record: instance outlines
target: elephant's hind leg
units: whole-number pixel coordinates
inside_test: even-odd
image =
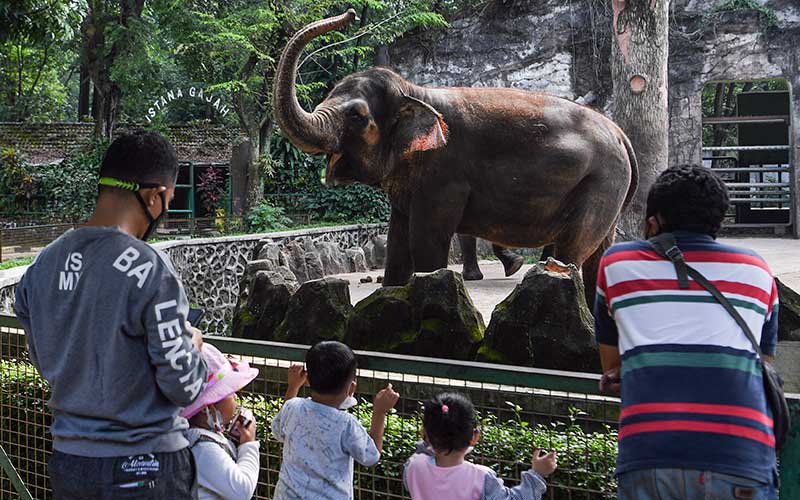
[[[511,276],[517,272],[518,272],[524,263],[524,258],[507,248],[494,244],[492,246],[494,255],[500,260],[504,267],[505,275],[507,277]]]

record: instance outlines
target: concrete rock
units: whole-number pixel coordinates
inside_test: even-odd
[[[779,301],[778,332],[779,341],[800,341],[800,294],[783,284],[780,280],[776,278],[776,284],[778,289]]]
[[[258,270],[250,279],[250,283],[241,285],[241,289],[246,291],[242,293],[234,311],[232,326],[232,336],[240,338],[267,340],[272,340],[276,328],[283,321],[291,294],[295,291],[297,286],[296,282],[286,280],[282,273],[275,271]]]
[[[322,279],[309,281],[300,286],[297,292],[290,298],[285,318],[276,331],[275,337],[277,341],[310,345],[322,340],[343,340],[353,308],[350,301],[349,286],[347,281],[335,278],[324,278]]]
[[[365,272],[369,271],[365,255],[363,249],[359,247],[346,249],[345,253],[350,267],[350,273]]]
[[[475,308],[467,292],[461,275],[444,269],[433,273],[415,275],[407,286],[401,287],[383,287],[357,304],[349,326],[346,341],[354,348],[415,355],[461,359],[473,359],[483,337],[485,326],[481,315]]]
[[[316,241],[315,248],[320,257],[323,267],[324,275],[334,275],[347,273],[351,270],[346,256],[335,243],[323,241]]]
[[[575,265],[565,265],[549,257],[548,262],[535,265],[510,295],[495,308],[480,351],[478,360],[541,368],[577,371],[600,372],[600,365],[594,335],[593,318],[584,298],[583,283]]]

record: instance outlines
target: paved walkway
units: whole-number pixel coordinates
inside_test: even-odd
[[[721,238],[721,242],[753,249],[765,259],[773,272],[788,286],[800,293],[800,240],[785,238]],[[509,295],[515,286],[521,281],[532,265],[526,265],[512,277],[506,278],[501,264],[496,261],[481,261],[480,266],[485,278],[480,281],[466,282],[470,296],[487,323],[495,306]],[[368,296],[380,286],[374,280],[384,272],[381,270],[376,270],[366,273],[355,273],[338,276],[351,282],[350,293],[354,304]],[[373,283],[360,284],[360,279],[371,275]],[[461,265],[452,265],[450,269],[461,272]]]
[[[497,261],[481,261],[479,264],[485,278],[480,281],[466,281],[468,292],[476,307],[483,314],[484,321],[488,324],[494,307],[509,295],[514,288],[523,278],[532,265],[524,265],[514,276],[506,278],[504,272],[502,264]],[[345,274],[336,276],[347,280],[351,283],[350,287],[351,301],[355,304],[368,296],[382,285],[375,282],[376,278],[383,274],[383,270],[375,270],[370,272]],[[368,276],[374,278],[372,283],[360,283],[360,279]],[[454,271],[461,272],[463,266],[459,265],[448,266]]]
[[[774,274],[787,286],[800,293],[800,240],[787,238],[754,238],[721,238],[720,241],[729,244],[749,248],[760,254],[766,261]]]

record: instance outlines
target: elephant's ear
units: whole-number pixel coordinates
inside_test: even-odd
[[[397,123],[394,132],[393,142],[395,151],[399,152],[403,159],[409,159],[413,153],[443,148],[448,142],[448,127],[441,114],[431,105],[413,97],[406,95],[398,112]]]

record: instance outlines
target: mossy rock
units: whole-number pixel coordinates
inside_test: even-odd
[[[535,265],[509,296],[495,308],[478,356],[478,360],[525,366],[573,371],[600,372],[599,357],[594,336],[593,318],[586,303],[583,283],[575,265],[565,265],[551,258],[545,263]]]
[[[778,335],[780,341],[800,341],[800,295],[776,278],[776,283],[778,291],[779,299]]]
[[[275,336],[276,341],[311,345],[322,340],[343,340],[347,330],[347,326],[353,311],[349,290],[349,282],[336,278],[324,278],[319,280],[314,280],[304,283],[290,299],[285,318],[276,331]]]
[[[275,331],[283,320],[287,310],[290,296],[294,293],[297,288],[296,282],[289,280],[279,271],[271,271],[259,270],[247,279],[251,280],[240,295],[233,317],[232,332],[233,337],[261,340],[273,340]]]
[[[434,273],[414,275],[408,285],[401,287],[382,287],[356,305],[345,341],[354,348],[403,354],[460,359],[473,359],[482,340],[485,326],[482,318],[469,297],[460,274],[444,269]]]

